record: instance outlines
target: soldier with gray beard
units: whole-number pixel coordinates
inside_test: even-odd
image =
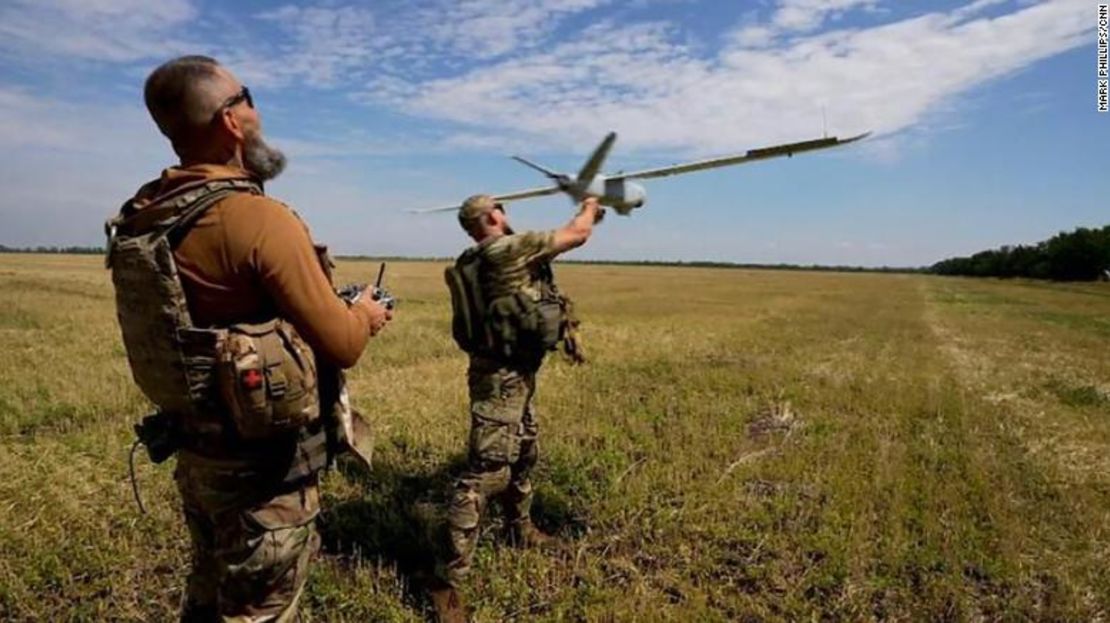
[[[331,264],[324,247],[315,245],[305,225],[287,206],[264,195],[262,184],[284,170],[285,156],[265,142],[251,92],[213,58],[188,56],[168,61],[150,74],[145,86],[146,107],[182,161],[139,189],[110,222],[109,260],[125,346],[136,382],[160,411],[153,417],[168,434],[168,454],[177,451],[176,479],[192,544],[192,563],[181,610],[181,621],[295,622],[311,558],[320,544],[314,523],[320,508],[317,472],[331,460],[336,440],[365,460],[365,424],[349,407],[341,370],[354,365],[369,341],[391,318],[391,312],[367,295],[349,303],[338,297],[331,281]]]

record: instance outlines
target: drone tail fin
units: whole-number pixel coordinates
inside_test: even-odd
[[[552,179],[558,179],[559,174],[543,166],[519,156],[513,155],[511,158],[539,172]]]

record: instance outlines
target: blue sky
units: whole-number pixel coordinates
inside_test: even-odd
[[[1095,112],[1095,3],[1089,0],[1013,1],[778,0],[721,2],[713,0],[464,0],[286,3],[191,0],[5,0],[0,12],[0,245],[101,244],[101,224],[137,187],[173,163],[173,154],[141,106],[142,81],[159,62],[184,53],[213,54],[254,90],[269,141],[290,155],[290,168],[267,189],[303,214],[317,237],[341,253],[452,256],[467,242],[450,215],[408,216],[402,209],[446,204],[477,192],[506,192],[543,183],[535,173],[504,157],[517,152],[573,172],[607,130],[620,133],[608,165],[613,170],[655,166],[822,136],[824,111],[830,135],[874,131],[872,140],[838,150],[646,182],[648,205],[628,219],[611,217],[577,257],[916,266],[1002,244],[1037,241],[1064,229],[1109,224],[1110,115]],[[572,213],[565,198],[516,203],[510,211],[517,229],[558,226]]]

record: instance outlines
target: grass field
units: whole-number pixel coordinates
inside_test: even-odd
[[[577,298],[593,362],[577,369],[553,358],[540,375],[541,460],[536,479],[538,522],[563,538],[554,552],[522,552],[504,547],[491,520],[466,591],[478,621],[998,620],[1106,621],[1110,609],[1110,287],[881,275],[570,265],[557,268],[563,288]],[[172,621],[187,567],[187,540],[168,463],[157,467],[140,460],[138,474],[150,515],[135,510],[126,473],[132,423],[149,409],[131,382],[115,322],[109,278],[97,258],[0,254],[0,621]],[[463,456],[467,426],[462,357],[450,342],[448,302],[439,264],[395,263],[387,281],[401,300],[395,323],[372,344],[351,376],[355,403],[376,421],[376,468],[367,475],[346,464],[325,477],[324,553],[310,580],[307,611],[313,621],[421,621],[428,604],[410,589],[409,572]],[[377,264],[348,262],[340,265],[341,280],[372,280]]]

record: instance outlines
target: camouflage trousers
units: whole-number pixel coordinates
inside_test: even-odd
[[[468,574],[478,537],[480,520],[491,498],[499,500],[508,524],[529,520],[533,493],[530,474],[538,458],[537,435],[538,431],[533,406],[535,387],[535,373],[501,367],[478,360],[472,362],[468,373],[471,419],[467,468],[455,482],[448,514],[447,531],[448,558],[441,573],[447,581],[456,584]]]
[[[298,620],[298,604],[307,578],[310,560],[321,542],[313,521],[319,511],[319,491],[315,479],[300,488],[245,507],[237,504],[235,498],[254,493],[228,487],[228,474],[207,468],[201,460],[190,461],[186,452],[179,459],[175,477],[183,499],[184,513],[192,544],[192,564],[182,605],[181,622],[290,623]]]

